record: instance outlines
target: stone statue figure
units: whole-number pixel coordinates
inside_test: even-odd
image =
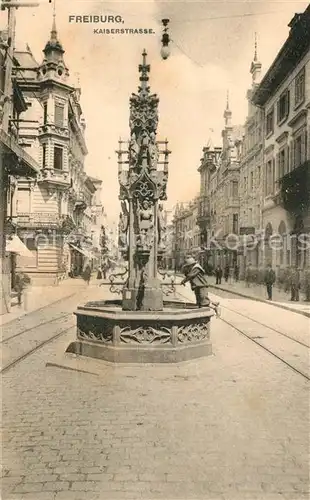
[[[152,239],[154,224],[153,206],[151,204],[148,200],[142,200],[141,207],[138,202],[137,212],[138,218],[139,238],[138,236],[139,245],[146,249],[151,245],[152,247]]]
[[[129,213],[125,201],[122,201],[121,204],[122,208],[122,212],[120,213],[119,220],[119,244],[122,248],[126,248],[127,246],[127,234],[129,222]]]
[[[139,150],[139,146],[136,139],[136,135],[137,134],[133,133],[130,141],[129,148],[129,159],[130,165],[135,166],[137,162],[138,158]]]
[[[166,223],[163,211],[163,205],[159,203],[158,208],[158,243],[160,248],[163,249],[165,248],[166,228]]]
[[[148,150],[150,163],[150,168],[151,170],[155,170],[157,167],[158,155],[159,157],[158,148],[156,142],[156,137],[154,133],[151,133],[150,136],[151,141],[150,142],[148,146]]]

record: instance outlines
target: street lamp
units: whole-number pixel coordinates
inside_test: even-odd
[[[163,29],[163,33],[161,43],[162,41],[161,56],[163,60],[165,60],[169,57],[170,53],[169,42],[170,44],[170,38],[168,32],[168,25],[170,21],[169,19],[162,19]]]

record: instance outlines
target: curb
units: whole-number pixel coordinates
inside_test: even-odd
[[[309,312],[297,310],[290,307],[282,304],[257,297],[250,296],[243,293],[226,289],[227,288],[220,287],[216,285],[209,285],[209,288],[217,289],[235,295],[255,301],[264,303],[271,306],[275,306],[282,309],[302,315],[306,317],[310,318],[310,314]]]

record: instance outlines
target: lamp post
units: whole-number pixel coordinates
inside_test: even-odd
[[[162,59],[165,60],[169,57],[170,53],[169,42],[170,44],[170,39],[168,31],[168,25],[170,21],[169,19],[162,19],[163,29],[163,33],[161,41],[162,42],[161,55]]]

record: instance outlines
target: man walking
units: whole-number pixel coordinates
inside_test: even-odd
[[[221,284],[221,281],[223,273],[221,268],[220,265],[218,265],[215,270],[216,284]]]
[[[264,279],[267,291],[267,294],[268,300],[272,300],[272,289],[276,279],[276,276],[274,271],[272,268],[271,264],[268,264],[267,267],[265,274],[265,278]]]
[[[191,288],[194,292],[196,297],[196,304],[199,308],[204,307],[209,307],[210,301],[208,295],[208,285],[207,280],[204,269],[200,265],[193,257],[190,256],[185,259],[185,265],[183,266],[183,270],[185,277],[180,284],[185,285],[187,281],[191,283]]]
[[[224,278],[226,283],[227,283],[230,276],[230,267],[227,263],[224,270]]]
[[[295,267],[292,271],[290,280],[291,288],[291,301],[299,301],[299,292],[301,284],[300,283],[300,275],[299,271],[297,267]]]

